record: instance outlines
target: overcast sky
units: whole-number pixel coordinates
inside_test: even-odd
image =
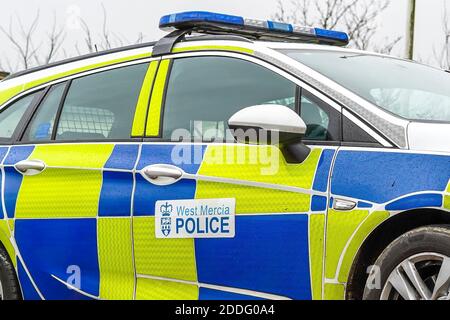
[[[23,21],[25,26],[31,22],[39,9],[40,15],[39,25],[35,35],[35,43],[42,42],[53,23],[53,16],[56,14],[58,24],[65,26],[66,36],[64,46],[67,56],[76,55],[75,42],[83,49],[83,33],[77,22],[79,16],[89,24],[94,33],[101,33],[102,23],[102,2],[108,11],[108,28],[121,37],[130,41],[135,40],[140,31],[148,41],[158,39],[163,33],[158,28],[158,22],[160,17],[165,14],[187,10],[207,10],[233,14],[262,19],[269,19],[277,9],[277,2],[273,0],[179,0],[74,0],[70,1],[60,0],[1,0],[1,17],[0,24],[4,27],[8,27],[10,17],[16,20],[18,16]],[[416,57],[425,62],[433,63],[433,48],[441,49],[444,41],[443,22],[444,0],[418,0],[418,10],[416,33]],[[390,7],[380,16],[380,24],[375,41],[381,43],[386,38],[393,38],[399,35],[404,35],[406,28],[406,12],[407,0],[391,0]],[[18,59],[4,35],[0,35],[0,60],[5,66],[5,60],[9,60],[13,64]],[[393,52],[397,55],[402,55],[404,51],[404,42],[402,41]],[[291,0],[285,0],[286,4]]]

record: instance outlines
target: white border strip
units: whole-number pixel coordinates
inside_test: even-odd
[[[153,276],[141,274],[137,274],[137,278],[147,279],[151,280],[164,281],[196,286],[200,288],[204,288],[213,290],[245,295],[264,299],[271,300],[293,300],[283,296],[274,295],[261,292],[254,291],[243,289],[228,287],[221,286],[189,281]]]

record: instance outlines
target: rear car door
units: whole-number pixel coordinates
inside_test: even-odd
[[[217,54],[209,56],[162,59],[155,78],[147,125],[147,139],[143,145],[137,169],[133,224],[138,299],[290,299],[321,299],[322,291],[325,215],[328,201],[328,180],[335,151],[332,140],[340,140],[340,118],[330,116],[320,107],[323,103],[294,83],[293,79],[284,73],[258,60],[241,55]],[[278,147],[235,144],[228,132],[227,120],[236,112],[246,107],[261,104],[274,104],[273,113],[280,104],[298,111],[304,105],[304,116],[309,118],[308,134],[311,140],[311,154],[303,163],[296,165],[287,164]],[[235,213],[231,232],[217,236],[201,214],[191,212],[197,206],[218,206],[217,212],[228,210]],[[170,218],[183,213],[191,218],[175,222]]]
[[[131,219],[134,178],[133,172],[139,151],[140,139],[132,139],[133,124],[139,123],[134,118],[138,112],[142,85],[150,63],[139,63],[100,70],[49,86],[41,98],[39,105],[30,116],[30,121],[17,144],[11,147],[4,162],[6,175],[5,188],[5,201],[8,218],[14,220],[14,235],[17,243],[18,273],[25,298],[68,299],[132,299],[134,291],[134,262],[132,258]]]

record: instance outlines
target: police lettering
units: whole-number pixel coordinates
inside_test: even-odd
[[[176,233],[182,233],[183,231],[189,234],[209,234],[230,233],[230,224],[229,217],[207,217],[202,219],[197,217],[198,218],[187,218],[189,219],[177,218],[176,221]]]

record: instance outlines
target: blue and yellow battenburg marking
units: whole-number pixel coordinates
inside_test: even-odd
[[[18,272],[25,298],[39,298],[38,289],[45,299],[83,299],[93,297],[105,299],[132,299],[134,295],[134,262],[132,257],[131,224],[132,193],[134,183],[133,170],[138,156],[139,144],[68,144],[66,145],[45,145],[21,147],[12,147],[5,161],[6,180],[5,197],[8,216],[15,219],[15,237],[23,262],[19,261]],[[32,177],[19,175],[12,166],[23,159],[39,159],[46,162],[47,167],[40,175]],[[81,272],[80,292],[70,290],[55,278],[67,281],[74,269]],[[27,269],[32,278],[28,278]]]
[[[1,149],[4,198],[0,228],[0,240],[5,244],[12,226],[21,257],[16,263],[24,297],[30,299],[86,299],[94,297],[105,299],[222,299],[257,298],[270,294],[279,297],[297,299],[343,299],[345,292],[345,285],[353,260],[366,237],[393,212],[424,206],[449,209],[446,200],[450,194],[448,157],[402,153],[336,151],[332,149],[314,148],[306,161],[299,165],[287,165],[279,154],[280,168],[272,177],[259,174],[268,161],[252,161],[251,148],[265,149],[261,154],[271,157],[280,151],[272,147],[202,145],[192,146],[192,164],[175,164],[186,172],[194,175],[217,178],[218,182],[186,179],[170,186],[156,187],[142,177],[138,171],[151,164],[173,164],[172,155],[175,145],[151,144],[137,144],[87,144],[20,146]],[[236,198],[236,238],[229,239],[156,239],[154,212],[156,200],[224,198]],[[326,219],[328,186],[333,158],[335,163],[331,186],[332,196],[358,199],[358,207],[350,212],[329,211]],[[23,159],[42,159],[49,165],[41,175],[32,177],[19,175],[12,166]],[[58,280],[67,281],[77,270],[81,272],[80,291],[70,290]],[[208,288],[204,285],[245,290],[254,294],[245,295]],[[277,185],[311,191],[306,193],[273,188]],[[376,173],[366,166],[381,165],[380,160],[386,170]],[[221,159],[226,154],[239,155],[243,158]],[[240,186],[239,181],[252,182],[255,186]],[[335,280],[322,287],[322,278]],[[415,180],[407,179],[413,170]],[[6,217],[15,223],[5,225]],[[362,188],[348,188],[356,183]],[[200,157],[200,163],[195,164],[195,157]],[[36,188],[38,178],[41,188]],[[132,176],[136,165],[137,174]]]
[[[93,297],[117,299],[133,299],[135,287],[134,268],[137,274],[238,288],[302,299],[311,298],[310,271],[308,245],[309,217],[301,212],[287,216],[266,215],[262,205],[260,211],[238,217],[236,239],[201,240],[185,239],[161,240],[154,237],[154,201],[166,198],[173,201],[174,194],[183,199],[201,198],[206,189],[195,181],[182,181],[172,186],[158,190],[137,174],[135,185],[132,172],[139,152],[139,145],[118,145],[75,144],[71,145],[52,145],[12,147],[5,161],[5,170],[14,177],[6,180],[11,210],[8,215],[15,220],[15,236],[23,261],[19,262],[18,270],[25,297],[31,299],[39,297],[31,279],[45,299],[76,299]],[[310,173],[304,181],[298,183],[288,177],[295,171],[281,171],[275,179],[275,183],[285,183],[307,188],[322,184],[324,177],[314,175],[318,167],[329,170],[330,162],[317,148],[302,168]],[[169,281],[138,278],[136,292],[138,298],[173,298],[181,287]],[[171,163],[172,145],[144,145],[136,169],[155,163]],[[49,165],[41,175],[30,177],[16,174],[13,164],[24,159],[42,159]],[[71,266],[78,266],[82,273],[80,292],[69,289],[55,278],[66,280]],[[219,292],[186,284],[187,298],[217,297]],[[186,172],[221,176],[206,166],[186,164],[181,166]],[[242,261],[247,261],[246,270],[260,270],[249,277],[238,276]],[[250,188],[241,202],[251,201],[253,195],[257,196],[258,188]],[[134,209],[134,232],[135,262],[132,258],[132,205]],[[210,154],[212,147],[200,146],[200,152],[204,159]],[[299,203],[298,210],[309,211],[310,199]],[[224,255],[216,260],[207,258],[217,251],[220,246]],[[255,172],[246,178],[258,182],[254,164],[246,168]],[[253,230],[262,230],[256,237],[249,237]],[[218,182],[218,195],[222,194],[223,185]],[[36,188],[36,176],[44,188]],[[236,256],[240,259],[227,260],[226,256]],[[303,230],[299,237],[288,236]],[[299,259],[289,259],[295,251]],[[266,259],[269,253],[278,259]],[[10,188],[11,183],[19,186],[14,189]],[[154,285],[155,290],[145,296]],[[281,206],[276,212],[285,212]],[[50,209],[44,202],[51,202]],[[286,238],[293,240],[286,245]],[[135,187],[134,202],[132,192]],[[277,247],[285,247],[281,252]]]

